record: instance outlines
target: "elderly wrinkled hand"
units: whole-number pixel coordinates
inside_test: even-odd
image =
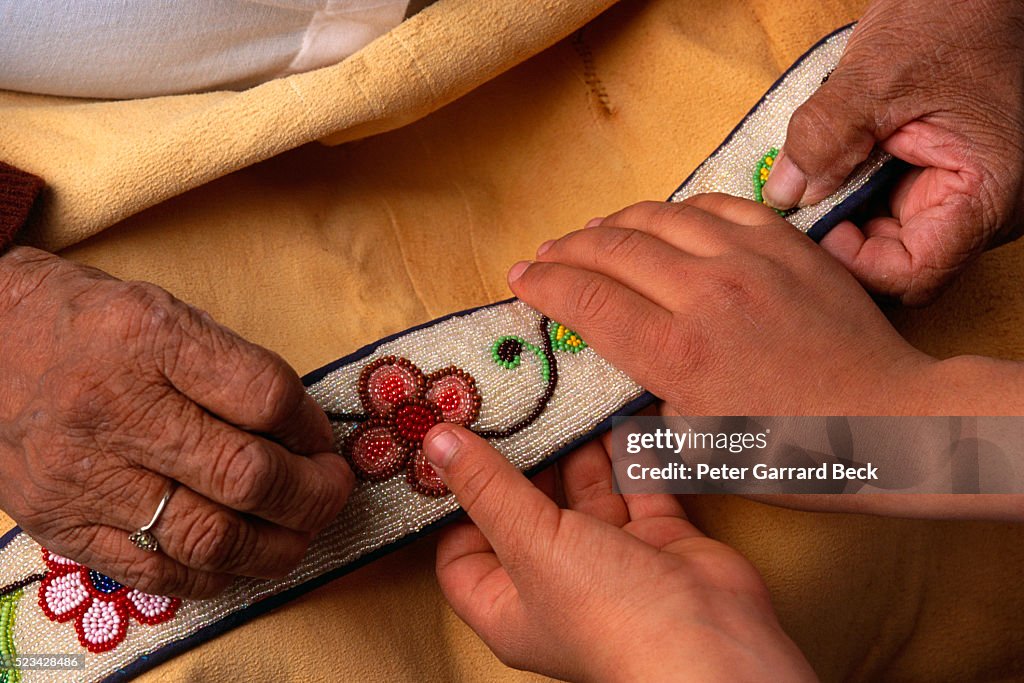
[[[843,222],[821,241],[871,291],[900,298],[906,304],[926,304],[972,259],[990,247],[1020,236],[1024,197],[1024,83],[1024,4],[1016,0],[875,0],[854,31],[844,56],[826,83],[791,117],[785,145],[763,191],[767,201],[778,208],[816,203],[834,191],[876,145],[913,166],[890,195],[888,210],[857,222]]]
[[[204,598],[223,589],[234,576],[274,577],[286,573],[299,561],[313,535],[336,516],[346,499],[354,479],[345,461],[332,452],[333,440],[327,417],[307,395],[296,373],[279,357],[244,340],[153,285],[122,282],[100,272],[33,249],[16,248],[0,259],[0,444],[0,506],[42,545],[146,592]],[[146,552],[129,542],[130,533],[147,523],[171,482],[177,482],[154,532],[162,551]]]
[[[437,569],[440,586],[453,608],[506,664],[565,679],[599,681],[676,680],[725,681],[748,680],[814,681],[813,671],[775,618],[766,586],[754,567],[737,551],[706,537],[689,522],[676,498],[666,495],[614,495],[611,466],[605,443],[595,439],[559,464],[568,509],[561,509],[482,439],[460,427],[435,426],[425,442],[425,453],[473,521],[446,529],[438,546]]]

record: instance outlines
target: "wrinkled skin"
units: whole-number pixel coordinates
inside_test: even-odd
[[[16,247],[0,259],[0,419],[0,506],[41,544],[145,592],[193,597],[207,597],[224,588],[235,576],[282,576],[300,560],[312,536],[337,515],[354,481],[345,461],[332,452],[333,440],[327,418],[305,392],[296,374],[281,358],[246,341],[153,285],[125,282],[34,249]],[[128,534],[149,521],[170,480],[179,481],[155,530],[162,552],[148,554],[129,543]]]
[[[832,193],[876,145],[914,166],[893,191],[886,211],[837,226],[821,243],[870,290],[914,306],[930,302],[970,261],[986,249],[1020,236],[1024,204],[1024,50],[1024,4],[1016,0],[886,0],[873,2],[854,31],[842,60],[825,84],[791,117],[786,143],[764,190],[766,199],[777,209],[814,203]]]
[[[486,442],[462,428],[441,425],[428,434],[426,452],[473,521],[445,529],[437,550],[438,582],[457,614],[481,636],[504,663],[568,680],[593,681],[815,681],[813,671],[775,618],[766,586],[754,567],[739,552],[705,536],[688,522],[680,504],[672,495],[614,495],[611,466],[604,440],[592,441],[559,464],[567,507],[563,509],[531,483]]]

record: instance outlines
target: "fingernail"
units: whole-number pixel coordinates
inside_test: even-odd
[[[433,435],[424,445],[424,453],[428,461],[437,469],[444,470],[449,464],[461,446],[461,439],[450,429],[446,429]]]
[[[763,188],[763,195],[765,200],[771,207],[784,210],[792,208],[798,204],[806,189],[807,184],[805,176],[795,164],[783,152],[776,159],[769,176]]]
[[[596,227],[600,225],[606,219],[603,217],[596,217],[593,218],[585,224],[585,229]]]
[[[508,277],[509,282],[514,282],[518,280],[529,267],[533,263],[529,261],[521,261],[512,266],[509,272]]]
[[[551,246],[555,243],[555,240],[548,240],[540,245],[537,250],[536,256],[539,257],[549,250]]]

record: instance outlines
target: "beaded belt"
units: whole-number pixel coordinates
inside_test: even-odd
[[[611,417],[633,413],[656,399],[600,357],[577,334],[514,299],[444,317],[370,345],[303,378],[308,390],[333,419],[339,452],[348,458],[361,480],[340,517],[314,540],[302,564],[282,580],[239,579],[218,599],[184,601],[143,594],[44,549],[16,527],[0,539],[0,664],[22,653],[81,653],[85,668],[64,671],[0,670],[0,682],[124,680],[373,560],[446,523],[458,514],[458,504],[422,457],[419,445],[428,428],[440,420],[462,423],[488,439],[523,471],[536,471],[610,427]],[[845,27],[822,40],[784,74],[724,142],[670,197],[673,202],[704,192],[722,192],[758,200],[767,170],[784,140],[790,114],[813,93],[838,62],[853,27]],[[899,168],[886,154],[877,151],[828,199],[785,215],[794,226],[817,239],[867,201],[873,191],[885,188]]]

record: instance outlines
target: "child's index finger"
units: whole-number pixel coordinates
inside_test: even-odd
[[[558,526],[560,512],[556,504],[544,493],[537,488],[485,440],[460,427],[446,424],[434,427],[424,439],[424,455],[455,495],[460,504],[491,544],[497,556],[511,574],[517,565],[527,564],[544,544],[538,541],[553,536]]]

